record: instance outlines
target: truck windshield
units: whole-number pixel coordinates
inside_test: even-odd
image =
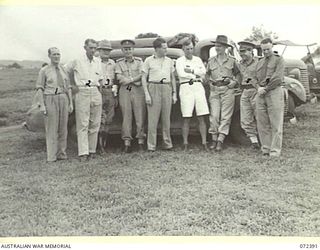
[[[298,59],[300,59],[307,55],[308,51],[307,46],[291,46],[279,45],[275,45],[273,48],[274,51],[276,51],[285,58]],[[309,46],[310,52],[313,53],[317,47],[318,46]],[[314,60],[317,58],[313,58]]]

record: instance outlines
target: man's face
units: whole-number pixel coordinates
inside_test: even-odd
[[[100,49],[98,50],[99,52],[100,57],[102,60],[106,60],[109,59],[111,51],[112,50],[106,49]]]
[[[261,44],[261,48],[263,53],[265,57],[267,57],[271,56],[273,52],[272,47],[273,49],[273,45],[270,43],[266,43],[268,44]]]
[[[156,51],[160,57],[164,57],[167,53],[167,47],[168,49],[167,43],[162,43],[160,48],[156,48]]]
[[[244,48],[240,48],[240,50],[239,50],[241,58],[245,61],[250,60],[252,57],[252,50],[250,49]]]
[[[55,48],[53,48],[50,50],[50,54],[48,55],[50,59],[52,64],[58,64],[60,61],[61,55],[59,49]]]
[[[86,51],[87,56],[89,57],[93,57],[95,52],[97,48],[97,44],[93,42],[89,42],[88,44],[84,46],[84,47]]]
[[[194,51],[194,47],[192,43],[186,46],[183,46],[183,50],[185,54],[185,55],[187,58],[192,57]]]
[[[126,58],[131,58],[133,55],[133,48],[131,47],[123,47],[122,50],[123,53]]]
[[[228,48],[227,47],[221,44],[217,43],[215,45],[215,49],[217,54],[222,54],[226,52],[224,51]]]

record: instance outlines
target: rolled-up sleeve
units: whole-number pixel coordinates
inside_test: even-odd
[[[44,90],[46,81],[45,70],[43,67],[39,72],[39,73],[36,83],[36,90],[40,89]]]

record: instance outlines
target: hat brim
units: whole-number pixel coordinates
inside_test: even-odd
[[[255,44],[250,42],[244,41],[240,41],[242,42],[238,42],[239,47],[242,47],[240,46],[245,47],[252,47],[250,48],[254,49],[258,46]]]
[[[228,47],[233,47],[233,46],[227,43],[212,41],[211,41],[214,45],[214,47],[217,43],[218,44]]]

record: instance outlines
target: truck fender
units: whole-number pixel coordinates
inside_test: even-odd
[[[297,80],[293,78],[288,77],[284,77],[284,86],[288,91],[291,96],[293,96],[295,103],[296,106],[298,106],[304,103],[306,103],[307,99],[306,92],[304,86]]]

